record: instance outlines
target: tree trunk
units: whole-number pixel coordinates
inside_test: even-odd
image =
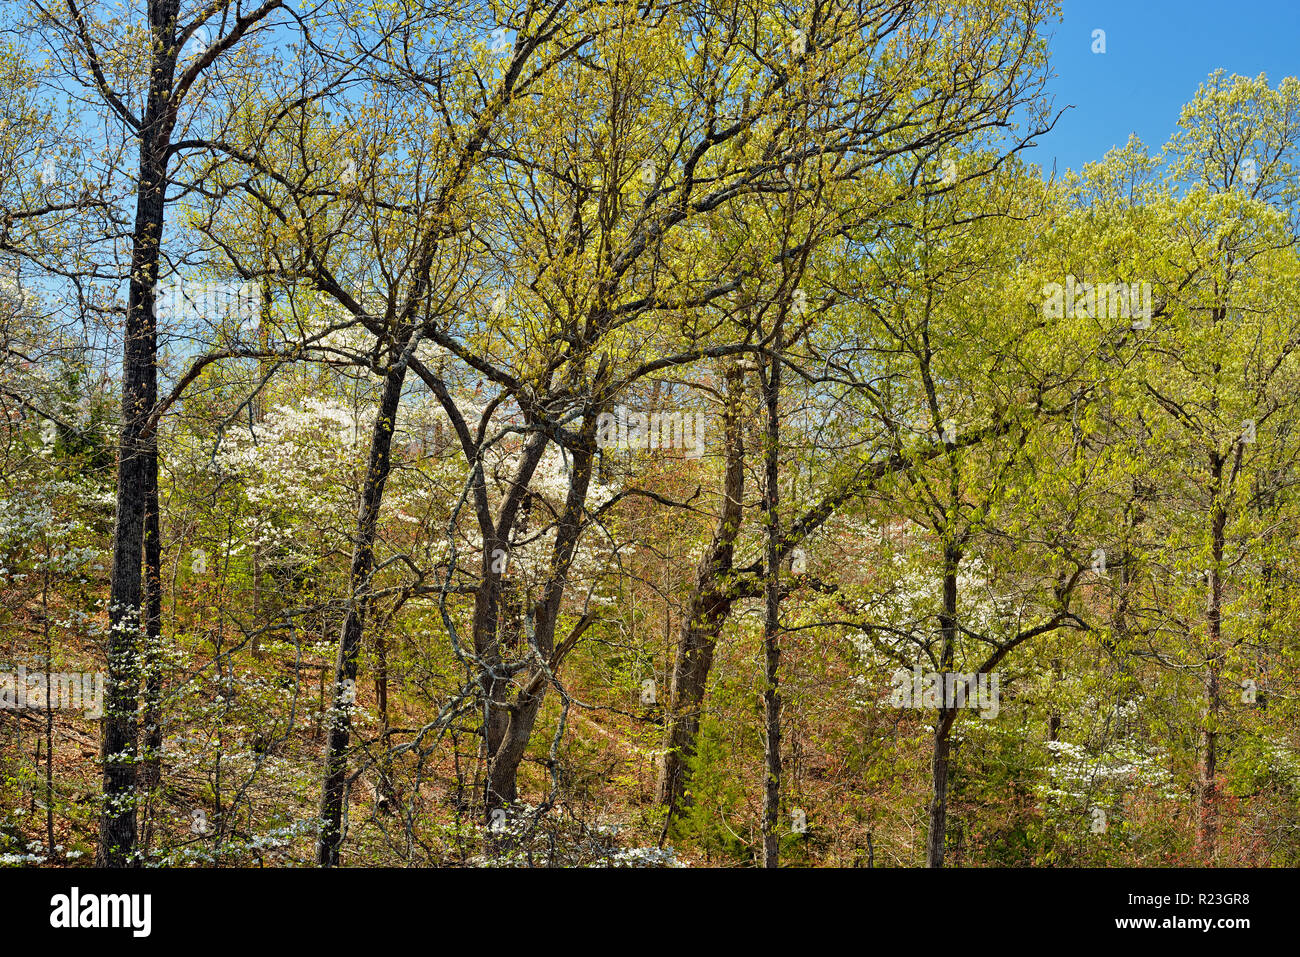
[[[349,601],[341,628],[328,730],[320,811],[320,831],[317,844],[317,864],[323,867],[337,866],[342,839],[342,813],[346,790],[347,754],[350,738],[350,709],[355,699],[359,654],[369,598],[370,578],[374,568],[374,546],[385,484],[391,470],[391,444],[407,367],[407,356],[402,354],[385,375],[380,405],[372,430],[370,454],[359,512],[349,582]],[[402,351],[409,348],[409,337]]]
[[[161,783],[162,722],[161,709],[162,684],[161,661],[161,622],[162,612],[160,514],[157,445],[156,439],[151,439],[147,465],[146,516],[144,534],[144,585],[146,616],[144,633],[145,643],[144,651],[145,681],[143,722],[144,740],[142,751],[142,786],[152,789]]]
[[[744,474],[744,445],[741,421],[741,400],[743,392],[743,371],[734,365],[727,371],[727,403],[724,412],[724,482],[722,508],[710,547],[697,568],[694,583],[680,627],[665,718],[664,751],[659,763],[654,801],[666,806],[670,820],[682,807],[687,797],[691,759],[695,752],[701,712],[718,637],[731,607],[733,597],[728,580],[733,568],[734,546],[742,521]]]
[[[944,867],[950,752],[950,737],[952,722],[948,707],[944,706],[940,710],[936,720],[932,748],[932,785],[927,842],[926,867],[939,868]],[[945,548],[942,610],[940,616],[940,646],[939,666],[945,691],[947,686],[947,673],[952,670],[955,654],[957,599],[957,573],[961,555],[954,547]]]
[[[100,731],[104,805],[100,819],[96,867],[117,867],[135,864],[136,822],[137,699],[140,679],[136,661],[144,594],[142,563],[151,469],[156,473],[156,447],[145,434],[147,422],[157,401],[155,295],[165,210],[166,170],[173,118],[168,96],[174,71],[174,23],[154,18],[154,40],[162,49],[154,58],[148,106],[141,135],[140,169],[124,339],[122,413],[118,460],[118,479],[110,591],[106,705]]]
[[[529,640],[533,651],[549,668],[555,648],[554,639],[568,575],[581,533],[594,460],[596,415],[589,415],[582,432],[582,445],[574,453],[565,505],[557,529],[548,578],[542,600],[538,605],[533,633]],[[518,800],[517,775],[549,683],[540,665],[534,668],[524,688],[504,711],[508,719],[497,751],[490,753],[487,788],[487,811]]]
[[[781,703],[779,680],[780,658],[780,557],[779,474],[780,428],[779,407],[781,382],[782,324],[777,318],[773,354],[765,387],[766,410],[764,506],[766,525],[765,613],[763,633],[764,655],[764,751],[765,783],[763,795],[762,829],[763,843],[762,865],[766,868],[778,868],[780,839],[779,830],[781,782]]]
[[[378,776],[377,782],[378,806],[381,811],[391,811],[395,805],[396,791],[392,779],[389,752],[392,738],[388,696],[388,655],[387,642],[381,625],[375,636],[376,667],[375,682],[376,706],[381,728],[380,742],[381,750],[377,768]]]
[[[1197,846],[1203,861],[1212,861],[1217,851],[1217,724],[1220,699],[1220,679],[1224,658],[1221,641],[1222,597],[1221,575],[1227,515],[1221,500],[1216,497],[1211,516],[1212,563],[1207,578],[1206,625],[1208,647],[1203,685],[1203,697],[1198,746]],[[1215,477],[1219,479],[1223,463],[1215,459]],[[1217,481],[1215,485],[1217,496],[1220,485]]]
[[[51,675],[53,671],[52,642],[52,633],[49,609],[49,596],[51,588],[52,556],[47,535],[44,557],[41,608],[41,618],[44,643],[46,679],[45,684],[45,744],[46,756],[44,797],[46,809],[46,853],[49,858],[55,858],[54,821],[53,752],[53,737],[54,715],[52,704],[52,684]]]
[[[510,537],[528,496],[528,486],[545,450],[548,440],[540,430],[529,436],[495,524],[487,512],[486,495],[480,469],[478,494],[482,501],[478,509],[483,543],[480,584],[476,592],[472,628],[474,659],[483,707],[483,753],[487,778],[482,782],[486,814],[515,797],[501,795],[493,782],[493,766],[506,743],[511,717],[511,680],[505,669],[501,646],[501,608],[505,569],[496,562],[504,555],[508,563]]]

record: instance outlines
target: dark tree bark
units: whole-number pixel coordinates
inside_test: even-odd
[[[547,667],[535,666],[530,672],[530,678],[513,701],[496,712],[507,717],[497,750],[490,752],[487,780],[487,806],[489,810],[518,800],[517,777],[540,707],[550,682],[545,674],[555,662],[555,635],[569,571],[582,530],[585,508],[593,468],[596,414],[589,414],[582,435],[582,444],[574,450],[566,501],[557,528],[548,577],[543,596],[536,609],[532,644],[534,653]]]
[[[779,831],[781,772],[780,621],[780,566],[781,554],[779,470],[780,438],[780,420],[779,413],[783,344],[783,324],[778,316],[770,364],[764,386],[766,414],[764,451],[765,457],[764,508],[767,527],[766,536],[765,612],[763,632],[764,658],[764,753],[765,781],[763,795],[762,830],[763,843],[762,864],[765,868],[779,867]]]
[[[476,478],[475,494],[483,542],[480,583],[476,591],[472,632],[476,671],[483,705],[483,739],[486,774],[484,782],[485,814],[516,798],[518,791],[507,786],[502,793],[494,779],[494,767],[506,744],[512,718],[511,680],[501,648],[502,632],[501,611],[504,581],[497,557],[508,554],[511,537],[529,493],[528,486],[545,450],[548,439],[541,431],[534,431],[525,443],[517,467],[494,523],[490,513],[485,480],[480,470]]]
[[[1198,852],[1206,862],[1212,861],[1217,851],[1217,814],[1218,794],[1217,781],[1218,735],[1217,726],[1220,703],[1220,682],[1224,659],[1222,648],[1222,590],[1221,573],[1225,544],[1227,512],[1222,495],[1224,459],[1216,454],[1212,462],[1211,474],[1214,480],[1215,497],[1210,516],[1211,566],[1208,570],[1206,594],[1206,631],[1208,650],[1206,657],[1198,742],[1197,797],[1196,820]]]
[[[144,681],[143,741],[140,785],[153,789],[161,783],[162,719],[161,627],[162,611],[161,576],[161,540],[157,445],[156,440],[151,440],[147,464],[146,513],[144,535],[144,589],[146,616],[144,633],[145,645],[143,658],[145,668]]]
[[[46,679],[45,684],[45,747],[46,755],[44,800],[46,807],[46,852],[49,857],[55,856],[54,819],[53,756],[53,739],[54,713],[52,705],[52,682],[49,677],[52,667],[52,633],[49,609],[49,596],[51,588],[51,552],[47,538],[44,560],[41,603],[41,620],[44,643]]]
[[[391,445],[408,363],[409,336],[402,353],[386,373],[378,411],[372,429],[368,467],[358,514],[349,584],[349,600],[341,628],[329,720],[320,811],[320,830],[317,843],[317,863],[323,867],[337,866],[343,837],[342,814],[346,788],[347,754],[350,738],[350,709],[355,698],[358,659],[369,600],[370,582],[374,567],[374,547],[385,485],[391,471]]]
[[[68,18],[57,27],[92,65],[98,92],[113,111],[135,129],[139,142],[139,163],[122,363],[122,415],[118,447],[117,492],[110,579],[108,662],[101,736],[103,800],[95,865],[102,867],[128,866],[136,862],[136,779],[139,727],[137,711],[140,677],[137,665],[138,637],[148,628],[143,565],[150,483],[156,487],[156,423],[151,421],[157,402],[157,341],[155,300],[167,201],[168,165],[173,152],[172,139],[181,103],[204,70],[239,41],[255,25],[284,4],[282,0],[266,0],[256,8],[229,21],[227,32],[178,76],[178,55],[190,32],[179,29],[180,0],[148,0],[149,74],[143,114],[136,118],[103,76],[101,54],[80,10],[68,3]],[[213,17],[222,11],[213,8],[204,14]]]
[[[950,753],[951,710],[945,706],[940,710],[933,735],[932,754],[932,782],[927,843],[927,867],[939,868],[944,866]],[[940,643],[939,668],[946,691],[947,673],[952,670],[955,654],[958,590],[957,575],[961,554],[955,547],[945,548],[942,607],[940,615]]]
[[[117,867],[134,864],[136,837],[135,785],[138,736],[137,699],[140,678],[137,666],[137,638],[143,625],[144,593],[142,561],[152,465],[156,471],[156,451],[145,430],[157,399],[155,295],[165,211],[166,169],[175,114],[169,100],[175,69],[175,1],[150,4],[155,51],[148,102],[141,133],[139,180],[124,341],[122,409],[118,462],[118,482],[110,591],[110,631],[104,716],[101,727],[104,806],[100,821],[96,866]]]
[[[735,598],[732,587],[734,548],[742,521],[744,481],[744,444],[742,422],[743,371],[736,364],[728,367],[724,421],[724,474],[722,507],[711,543],[697,569],[679,632],[665,719],[664,752],[658,765],[655,801],[666,806],[670,820],[681,808],[687,797],[691,759],[694,755],[704,699],[717,641]]]

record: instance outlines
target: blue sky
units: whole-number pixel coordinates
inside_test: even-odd
[[[1249,76],[1265,73],[1273,87],[1286,75],[1300,75],[1300,0],[1063,0],[1063,18],[1050,42],[1054,76],[1047,89],[1055,96],[1057,110],[1072,104],[1053,132],[1039,139],[1040,146],[1024,155],[1050,173],[1054,160],[1060,172],[1100,159],[1111,147],[1123,145],[1135,132],[1154,150],[1158,150],[1173,132],[1182,106],[1191,100],[1199,84],[1216,68]],[[1092,53],[1093,29],[1105,30],[1106,53]]]

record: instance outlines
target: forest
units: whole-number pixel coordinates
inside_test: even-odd
[[[1300,867],[1300,79],[1216,71],[1188,91],[1167,143],[1129,142],[1075,171],[1042,164],[1038,141],[1071,116],[1049,91],[1059,0],[9,0],[0,7],[0,868],[335,867]]]

